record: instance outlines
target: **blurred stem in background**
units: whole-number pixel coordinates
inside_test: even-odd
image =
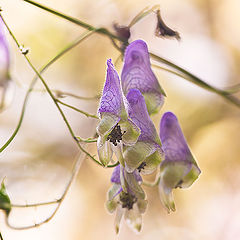
[[[240,103],[239,99],[231,95],[232,94],[237,92],[240,90],[238,85],[231,87],[231,89],[226,88],[226,90],[222,90],[214,87],[210,85],[193,74],[170,61],[152,53],[150,53],[151,57],[158,62],[162,63],[175,70],[177,75],[180,73],[182,78],[195,84],[196,85],[209,91],[219,95],[231,103],[240,108]],[[116,46],[115,40],[119,41],[126,45],[129,43],[124,39],[120,38],[105,28],[97,28],[81,21],[75,18],[73,18],[67,15],[45,6],[30,0],[22,0],[40,8],[60,17],[65,19],[82,27],[91,31],[95,31],[96,33],[100,33],[107,36],[114,42],[114,46]],[[144,17],[151,13],[156,9],[160,7],[157,5],[150,9],[148,8],[143,9],[131,22],[128,27],[131,27]],[[123,55],[123,50],[119,47],[115,47],[119,50]]]

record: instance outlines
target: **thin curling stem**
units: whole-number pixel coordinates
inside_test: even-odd
[[[25,113],[26,107],[31,93],[38,79],[38,78],[37,74],[33,79],[27,91],[25,96],[24,101],[22,108],[20,117],[17,125],[13,133],[3,146],[0,148],[0,152],[4,151],[14,139],[18,132],[22,124]],[[84,40],[86,39],[94,33],[95,32],[90,32],[88,31],[84,33],[79,37],[71,43],[66,46],[54,57],[45,65],[41,68],[40,73],[40,74],[44,73],[47,69],[61,57]]]
[[[240,107],[240,100],[237,98],[229,94],[229,92],[214,87],[205,82],[191,73],[177,65],[159,56],[152,53],[150,53],[151,58],[157,61],[167,65],[180,72],[180,76],[189,81],[200,87],[205,89],[211,92],[215,93],[220,96],[227,100],[233,104],[238,107]]]
[[[37,204],[23,205],[12,205],[12,207],[32,207],[51,204],[56,203],[57,205],[56,207],[49,217],[45,219],[44,220],[34,224],[26,226],[14,226],[9,222],[9,218],[7,215],[5,219],[6,220],[6,224],[11,228],[17,230],[24,230],[34,228],[44,224],[45,223],[49,222],[55,215],[61,205],[61,204],[65,198],[69,190],[72,183],[76,177],[79,170],[80,169],[83,158],[80,156],[75,162],[73,167],[71,176],[63,192],[62,196],[58,200],[50,202],[41,203]]]
[[[86,151],[76,139],[76,137],[66,117],[58,103],[50,89],[46,82],[41,75],[34,66],[26,54],[23,54],[24,57],[28,63],[31,68],[35,73],[41,81],[49,95],[53,101],[58,110],[70,133],[70,134],[75,141],[81,151],[83,152],[95,162],[99,165],[103,166],[102,165],[102,164],[95,159],[91,154]],[[9,27],[6,23],[2,16],[3,15],[0,15],[9,33],[20,50],[22,49],[21,46],[12,32]]]

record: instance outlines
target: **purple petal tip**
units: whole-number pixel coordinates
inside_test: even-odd
[[[112,60],[113,59],[107,59],[107,66],[109,67],[113,67]]]
[[[177,117],[171,112],[166,112],[163,116],[161,120],[160,127],[160,137],[165,155],[165,159],[168,160],[173,161],[178,160],[191,161],[192,156],[187,144],[178,121]]]

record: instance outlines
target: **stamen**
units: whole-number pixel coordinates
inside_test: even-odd
[[[125,132],[125,130],[123,134],[121,131],[121,129],[120,125],[117,124],[113,129],[109,135],[108,134],[107,140],[108,140],[114,144],[116,147],[118,142],[119,144],[121,139],[122,141],[122,137]]]
[[[137,169],[138,169],[138,170],[140,174],[141,170],[143,170],[145,168],[146,164],[146,162],[142,162]]]
[[[128,193],[126,193],[122,191],[120,195],[120,201],[122,204],[122,208],[127,208],[129,210],[133,208],[133,204],[137,202],[137,198],[134,196]]]

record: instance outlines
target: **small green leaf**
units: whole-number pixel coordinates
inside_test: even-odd
[[[4,183],[4,179],[1,184],[0,195],[0,209],[4,210],[8,216],[9,212],[10,214],[11,208],[11,204],[10,199],[6,192],[6,188]]]

